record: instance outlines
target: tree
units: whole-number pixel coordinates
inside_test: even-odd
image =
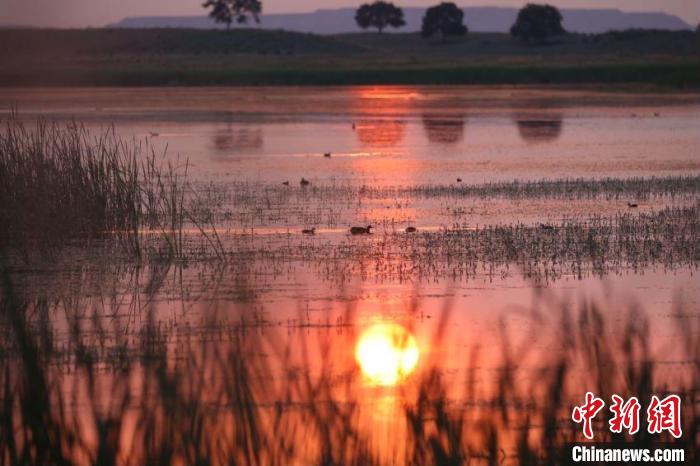
[[[563,18],[557,8],[549,5],[528,4],[519,11],[515,24],[510,29],[511,35],[524,41],[531,42],[544,42],[551,37],[566,33],[561,24]]]
[[[391,2],[377,1],[371,4],[364,4],[357,9],[355,17],[356,23],[363,29],[370,27],[377,28],[380,34],[386,26],[397,28],[405,25],[402,9],[396,6]]]
[[[216,22],[225,23],[228,30],[234,20],[240,24],[245,24],[248,19],[248,14],[252,17],[256,23],[259,23],[259,15],[262,10],[262,3],[258,0],[208,0],[201,6],[211,9],[209,16],[215,19]]]
[[[443,38],[450,36],[464,36],[467,32],[467,28],[463,23],[463,11],[451,2],[443,2],[436,6],[428,8],[423,19],[421,33],[424,38],[431,37],[438,32]]]

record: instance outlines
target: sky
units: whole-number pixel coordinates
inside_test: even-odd
[[[48,27],[100,27],[119,20],[127,16],[170,16],[203,14],[202,0],[0,0],[0,25],[22,25]],[[700,0],[543,0],[539,3],[549,3],[561,8],[614,8],[625,11],[661,11],[677,15],[690,24],[698,24],[700,20]],[[370,0],[262,0],[264,13],[308,12],[321,8],[355,7]],[[528,2],[519,0],[452,0],[460,6],[521,6]],[[438,0],[392,0],[399,6],[428,6],[439,2]],[[530,0],[537,4],[538,0]]]

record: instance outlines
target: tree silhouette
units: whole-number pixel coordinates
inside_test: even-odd
[[[516,21],[510,31],[511,35],[524,41],[531,42],[544,42],[551,37],[566,33],[561,24],[562,20],[562,16],[557,8],[549,5],[528,4],[519,11]]]
[[[357,9],[355,17],[356,23],[363,29],[370,27],[377,28],[380,34],[386,26],[397,28],[405,25],[402,9],[396,6],[391,2],[377,1],[371,4],[364,4]]]
[[[209,16],[215,19],[216,22],[225,23],[228,30],[231,24],[234,20],[240,24],[246,24],[249,15],[253,18],[256,23],[259,23],[259,15],[262,10],[262,3],[258,0],[206,0],[202,7],[211,9]]]
[[[462,140],[464,132],[465,123],[463,114],[452,115],[448,114],[443,114],[423,113],[422,117],[423,125],[428,141],[434,143],[445,145],[455,144]]]
[[[356,134],[358,139],[362,145],[373,150],[388,148],[398,145],[403,139],[405,135],[405,130],[406,122],[399,120],[392,120],[379,119],[375,120],[369,120],[359,121],[356,126]]]
[[[428,8],[423,19],[421,33],[424,38],[431,37],[438,32],[443,38],[450,36],[464,36],[467,32],[467,28],[463,23],[463,11],[451,2],[443,2],[438,5]]]
[[[562,133],[563,125],[563,117],[560,115],[553,115],[548,119],[516,119],[519,134],[522,139],[529,144],[536,144],[552,142],[558,139]]]

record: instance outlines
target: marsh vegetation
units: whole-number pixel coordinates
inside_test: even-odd
[[[395,155],[397,125],[407,140],[423,134],[422,117],[395,117],[396,109],[378,109],[392,116],[376,125],[377,115],[341,123],[364,153],[325,147],[297,157],[265,156],[279,146],[266,125],[255,132],[260,143],[238,145],[213,143],[212,150],[240,155],[214,164],[216,176],[206,174],[207,159],[172,153],[170,132],[155,126],[146,137],[125,137],[116,126],[96,129],[94,124],[7,115],[0,133],[0,464],[513,464],[563,464],[572,442],[582,441],[581,427],[571,421],[571,411],[587,390],[608,401],[613,393],[642,399],[674,393],[682,398],[683,436],[610,434],[607,410],[596,419],[596,439],[643,448],[684,447],[687,458],[697,458],[700,363],[696,273],[700,257],[700,179],[689,151],[668,159],[649,158],[664,168],[651,175],[622,154],[598,172],[580,168],[545,178],[537,170],[521,177],[509,176],[534,161],[548,169],[555,164],[546,144],[571,150],[566,131],[534,148],[514,132],[507,149],[524,151],[504,177],[472,182],[484,172],[471,173],[449,155],[464,150],[463,140],[424,137],[439,156],[433,161]],[[383,347],[375,329],[402,329],[391,357],[374,357],[371,373],[356,348],[367,332],[375,338],[369,348]],[[685,144],[696,141],[679,119],[672,126]],[[378,128],[372,138],[356,135],[360,120]],[[325,176],[325,170],[355,169],[352,178]],[[648,110],[647,128],[667,124]],[[370,234],[350,234],[356,225],[371,225]],[[315,131],[318,127],[303,120],[292,128]],[[481,121],[472,114],[464,139]],[[342,142],[344,136],[331,126],[331,136]],[[393,97],[380,89],[381,102]],[[299,121],[294,114],[274,118]]]

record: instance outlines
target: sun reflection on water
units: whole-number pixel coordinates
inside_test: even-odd
[[[397,324],[375,324],[365,330],[358,339],[355,350],[355,357],[367,381],[372,385],[387,386],[393,386],[403,380],[415,370],[419,357],[419,349],[415,337],[405,328]]]

